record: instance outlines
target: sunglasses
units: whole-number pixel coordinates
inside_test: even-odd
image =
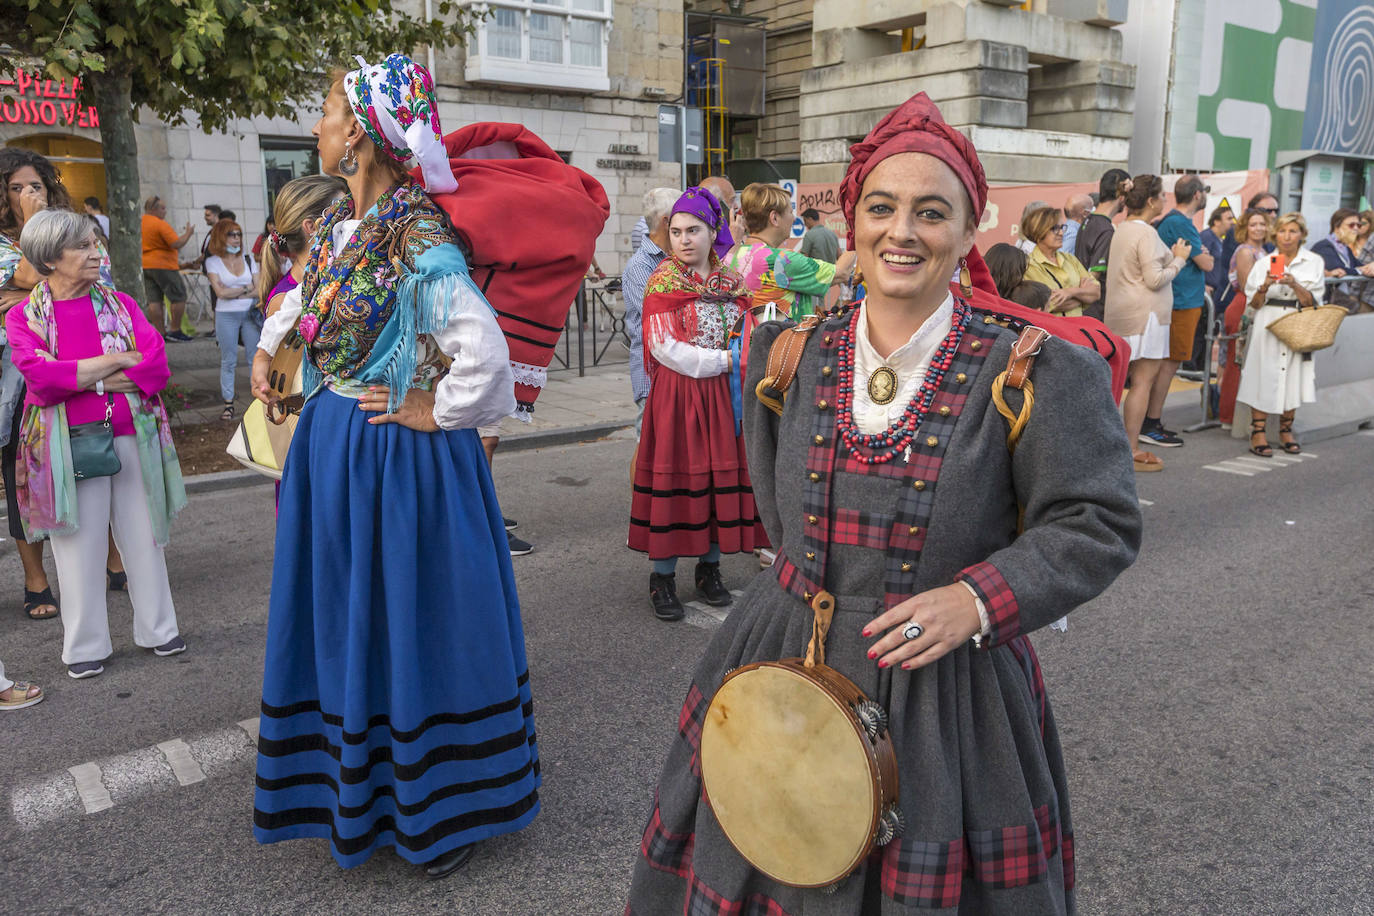
[[[242,232],[234,231],[226,233],[226,237],[232,238],[236,237],[238,238],[242,238]]]
[[[1051,226],[1049,231],[1053,233],[1057,233],[1061,234],[1065,232],[1067,227],[1067,223],[1062,223],[1057,225]]]
[[[1270,208],[1258,207],[1254,209],[1267,213],[1271,215],[1278,215],[1280,211],[1278,207]]]

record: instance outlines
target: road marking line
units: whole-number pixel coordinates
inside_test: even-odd
[[[157,748],[161,751],[179,784],[184,787],[204,781],[207,777],[200,766],[190,754],[190,749],[185,742],[178,738],[158,744]]]
[[[236,723],[238,727],[242,729],[248,734],[255,746],[259,739],[259,718],[252,718]]]
[[[1229,461],[1233,463],[1267,472],[1275,469],[1271,459],[1263,459],[1242,456]]]
[[[1138,501],[1140,506],[1144,507],[1153,506],[1155,502],[1141,498]]]
[[[1275,454],[1270,460],[1285,466],[1287,466],[1301,463],[1301,459],[1285,455]]]
[[[76,788],[86,814],[93,814],[113,807],[113,801],[108,791],[101,780],[102,771],[98,764],[89,762],[68,768],[75,781]]]
[[[742,597],[744,593],[742,589],[732,589],[730,591],[731,595],[737,598]]]
[[[1255,476],[1254,472],[1246,470],[1239,470],[1219,464],[1212,464],[1208,465],[1204,465],[1204,469],[1217,471],[1250,477]]]
[[[723,622],[725,618],[728,614],[728,610],[724,608],[715,608],[698,601],[690,601],[684,606],[711,617],[718,621]]]

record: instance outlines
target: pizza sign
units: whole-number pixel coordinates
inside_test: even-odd
[[[91,128],[100,127],[96,107],[78,104],[76,99],[81,88],[80,77],[69,80],[54,80],[41,75],[18,71],[14,78],[0,79],[0,123]]]

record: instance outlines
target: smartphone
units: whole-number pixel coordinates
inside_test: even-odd
[[[1286,259],[1284,255],[1277,253],[1270,256],[1269,271],[1270,277],[1277,279],[1281,278],[1286,271]]]

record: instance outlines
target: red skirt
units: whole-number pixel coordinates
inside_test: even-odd
[[[1218,415],[1221,423],[1233,423],[1241,371],[1235,361],[1238,342],[1233,340],[1225,343],[1226,363],[1221,372]],[[1242,290],[1235,295],[1224,313],[1224,333],[1230,335],[1238,331],[1247,300]]]
[[[715,543],[722,553],[748,552],[769,544],[755,508],[742,437],[736,436],[727,374],[696,380],[659,366],[655,372],[645,411],[635,464],[628,547],[657,559],[706,555]]]

